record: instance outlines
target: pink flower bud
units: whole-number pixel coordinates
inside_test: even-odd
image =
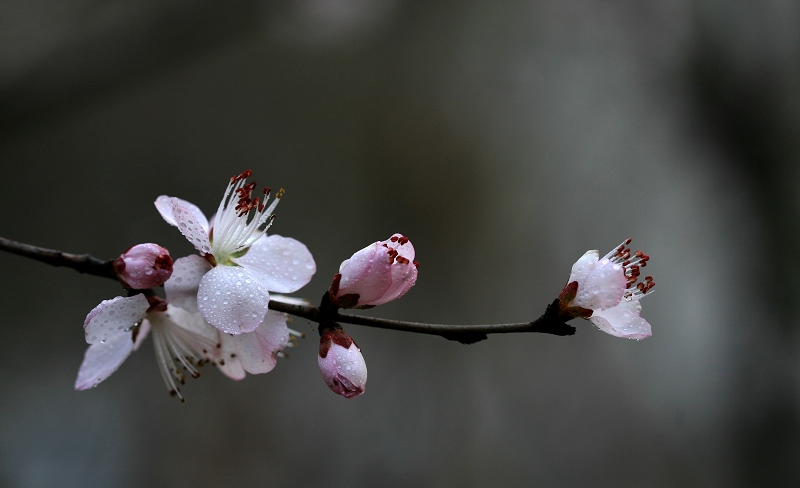
[[[356,397],[364,393],[367,379],[367,371],[365,362],[359,348],[348,334],[340,329],[326,329],[321,336],[318,362],[321,373],[325,382],[333,392],[348,398]]]
[[[134,245],[114,261],[114,267],[116,274],[125,285],[133,289],[145,289],[160,286],[170,278],[173,270],[173,261],[167,249],[152,243]]]
[[[340,265],[340,273],[335,276],[329,292],[333,303],[341,308],[367,308],[383,304],[403,296],[416,283],[418,262],[414,261],[415,253],[413,246],[407,238],[400,234],[394,234],[390,239],[374,243],[359,251]]]

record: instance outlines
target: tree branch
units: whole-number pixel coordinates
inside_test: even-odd
[[[331,307],[318,308],[310,305],[292,304],[272,299],[269,303],[270,309],[296,316],[318,323],[328,320],[338,322],[392,330],[436,335],[466,344],[471,344],[486,339],[488,334],[516,333],[525,332],[543,333],[561,336],[573,335],[576,329],[568,325],[558,313],[558,299],[549,305],[543,315],[537,321],[507,324],[466,325],[432,324],[401,321],[338,313],[338,309]],[[56,266],[68,267],[82,273],[118,280],[113,268],[113,261],[104,261],[87,254],[72,254],[27,244],[0,237],[0,249],[15,254]]]
[[[56,250],[31,245],[5,238],[0,237],[0,249],[15,254],[29,258],[48,264],[55,266],[72,268],[80,273],[104,277],[118,280],[113,268],[113,261],[103,261],[88,254],[71,254]]]

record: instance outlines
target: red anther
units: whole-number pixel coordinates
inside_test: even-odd
[[[628,289],[632,286],[633,282],[628,281],[630,282],[627,283],[625,288]]]
[[[259,213],[263,213],[265,208],[266,207],[262,204],[261,203],[258,207],[258,211]]]
[[[401,245],[403,245],[409,241],[410,240],[406,237],[402,236],[398,239],[398,243]]]
[[[634,252],[634,254],[635,256],[640,258],[644,255],[642,251],[640,250],[638,250]]]
[[[398,237],[396,236],[392,236],[390,239],[391,242],[396,242],[398,241]]]
[[[630,260],[625,260],[622,264],[623,267],[627,267],[630,263]]]
[[[646,275],[645,280],[649,282],[653,281],[653,280],[652,276],[647,276]]]
[[[642,292],[645,287],[644,283],[640,283],[637,285],[637,289]]]
[[[417,261],[413,261],[413,265],[416,267],[419,267],[419,263]]]
[[[271,192],[271,188],[269,187],[264,187],[264,190],[263,190],[265,197],[269,195]]]

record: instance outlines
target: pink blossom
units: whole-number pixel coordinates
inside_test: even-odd
[[[340,308],[367,308],[383,304],[403,296],[416,283],[418,262],[414,261],[415,253],[414,248],[409,239],[400,234],[395,234],[389,239],[374,243],[357,252],[340,265],[340,273],[335,275],[330,290],[331,301]]]
[[[367,378],[367,371],[365,362],[359,348],[348,334],[340,329],[326,329],[321,336],[318,360],[319,367],[324,380],[332,391],[346,398],[352,398],[364,394]]]
[[[172,274],[173,261],[167,249],[152,243],[145,243],[132,246],[114,261],[114,269],[118,277],[128,288],[137,289],[155,288],[162,285]]]
[[[266,232],[274,217],[272,213],[283,193],[281,189],[271,204],[266,205],[271,190],[265,187],[263,197],[252,198],[256,183],[246,183],[251,171],[247,171],[238,176],[232,177],[216,213],[210,223],[196,205],[175,197],[161,196],[154,203],[164,219],[179,230],[203,255],[176,260],[172,278],[165,286],[171,286],[177,303],[191,311],[200,311],[207,322],[227,334],[239,334],[251,332],[258,327],[268,310],[269,292],[292,293],[308,283],[317,269],[313,258],[305,245],[293,239],[276,235],[267,236]]]
[[[651,276],[646,276],[643,281],[639,281],[641,268],[646,266],[650,257],[640,251],[631,252],[628,239],[601,259],[597,250],[586,252],[574,265],[567,285],[559,298],[562,310],[567,314],[576,317],[586,318],[601,330],[611,335],[632,339],[643,339],[651,336],[651,326],[641,315],[641,306],[639,302],[655,285]]]

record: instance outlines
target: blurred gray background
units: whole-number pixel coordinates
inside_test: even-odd
[[[349,326],[370,367],[367,394],[351,401],[335,396],[323,383],[316,365],[317,339],[312,325],[298,318],[292,326],[309,334],[273,372],[234,383],[212,369],[187,385],[185,405],[168,396],[158,373],[150,342],[97,389],[75,393],[72,386],[85,349],[81,321],[99,301],[122,294],[114,283],[0,253],[0,485],[9,487],[412,486],[456,487],[531,486],[551,487],[799,486],[800,476],[800,347],[797,308],[800,198],[800,2],[776,0],[622,1],[561,0],[491,2],[366,0],[236,1],[4,0],[0,10],[0,236],[109,259],[137,242],[160,242],[177,258],[194,251],[176,230],[164,223],[151,203],[161,194],[183,197],[212,213],[231,175],[250,168],[259,184],[288,190],[271,231],[304,241],[316,258],[319,273],[298,295],[317,302],[342,260],[370,242],[401,232],[413,240],[420,265],[420,281],[403,300],[367,312],[373,316],[452,323],[516,322],[536,318],[563,287],[573,262],[588,249],[607,251],[627,237],[650,255],[656,294],[642,302],[654,336],[640,343],[613,338],[578,320],[575,337],[496,336],[470,347],[432,337]]]

